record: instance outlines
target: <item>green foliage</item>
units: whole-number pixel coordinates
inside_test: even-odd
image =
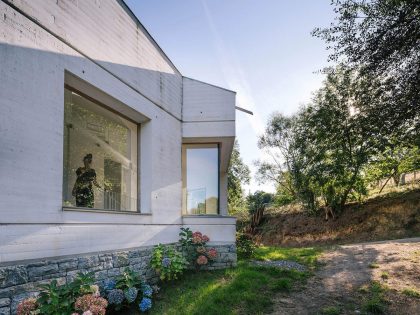
[[[407,296],[415,298],[420,298],[420,292],[418,290],[410,288],[407,288],[403,290],[402,293]]]
[[[386,96],[387,102],[375,102],[369,105],[371,111],[376,114],[372,118],[372,122],[381,124],[383,129],[399,135],[401,139],[418,132],[420,121],[420,65],[420,56],[418,42],[420,35],[420,0],[374,0],[370,1],[360,0],[334,0],[332,3],[336,17],[329,27],[322,29],[318,28],[314,30],[313,34],[323,39],[331,51],[330,60],[341,63],[355,70],[363,77],[379,78],[380,82],[380,87],[377,94],[378,97]]]
[[[367,297],[365,298],[362,306],[364,310],[370,314],[384,314],[386,310],[386,309],[385,305],[386,301],[384,297],[384,293],[387,289],[379,283],[377,282],[372,282],[366,291]]]
[[[321,314],[324,315],[337,315],[341,314],[341,310],[338,307],[334,306],[327,306],[329,307],[325,307],[321,310]]]
[[[183,273],[187,267],[188,263],[184,257],[182,253],[175,249],[174,246],[168,245],[164,245],[160,244],[154,247],[152,255],[151,264],[158,274],[161,280],[171,280],[178,279],[179,276],[183,274]]]
[[[286,277],[281,277],[283,278],[280,278],[274,282],[272,287],[273,289],[274,290],[278,292],[290,292],[292,288],[292,281],[291,279]]]
[[[92,272],[87,274],[79,274],[73,282],[59,286],[56,280],[52,280],[50,284],[40,285],[41,290],[42,290],[38,299],[39,308],[40,314],[51,315],[67,315],[73,313],[75,300],[80,296],[84,294],[91,293],[90,287],[93,283],[93,276]]]
[[[310,274],[267,267],[256,267],[245,261],[240,261],[237,267],[223,270],[205,271],[198,273],[187,273],[182,282],[163,286],[161,291],[162,299],[157,300],[151,314],[162,314],[171,315],[184,314],[204,314],[208,315],[231,314],[261,314],[270,312],[274,303],[274,298],[279,291],[286,292],[299,283],[304,283]],[[274,253],[282,253],[285,260],[291,260],[301,254],[309,254],[313,249],[306,251],[300,249],[296,252],[292,250],[285,251],[281,248],[265,248],[264,253],[259,253],[260,259],[267,259]]]
[[[310,213],[315,213],[323,203],[339,211],[349,200],[362,201],[367,194],[367,184],[380,179],[393,177],[397,185],[401,174],[419,168],[420,92],[420,50],[418,44],[420,33],[420,1],[356,0],[333,0],[332,5],[337,16],[331,26],[325,29],[315,29],[313,35],[323,38],[333,51],[330,57],[338,66],[328,69],[326,80],[321,88],[315,93],[312,101],[291,118],[275,113],[268,123],[264,135],[260,136],[259,147],[271,153],[272,161],[257,163],[259,180],[275,182],[280,189],[280,203],[288,202],[292,197],[299,201]]]
[[[292,117],[286,117],[276,112],[268,122],[265,132],[259,139],[259,148],[271,152],[272,161],[257,162],[260,181],[272,181],[278,186],[278,204],[285,204],[297,200],[311,213],[316,213],[322,204],[330,207],[339,212],[348,201],[362,201],[367,194],[367,185],[371,178],[379,178],[369,174],[377,173],[374,166],[383,170],[382,175],[392,176],[392,169],[399,169],[399,173],[409,171],[419,166],[420,153],[413,143],[414,138],[406,139],[403,145],[401,138],[394,138],[392,130],[384,129],[382,122],[377,119],[377,112],[372,110],[372,106],[386,102],[389,96],[380,94],[381,86],[377,79],[361,76],[356,72],[343,67],[338,67],[329,73],[323,85],[315,94],[313,100]],[[396,158],[390,159],[390,147],[393,147]],[[380,166],[385,162],[391,167]]]
[[[267,193],[263,191],[257,191],[247,196],[248,209],[250,214],[252,214],[257,211],[257,210],[270,204],[273,200],[273,194]]]
[[[181,232],[179,234],[180,238],[179,241],[182,247],[185,248],[186,248],[192,245],[192,237],[193,233],[190,228],[186,228],[182,227],[181,230]]]
[[[366,175],[367,181],[372,182],[387,178],[393,178],[396,185],[399,185],[401,174],[410,172],[420,168],[420,149],[416,146],[409,143],[401,143],[401,141],[393,140],[382,152],[378,154],[368,166],[366,170]]]
[[[234,214],[242,211],[246,208],[246,204],[244,198],[242,185],[249,184],[250,178],[250,171],[247,165],[245,164],[240,156],[239,145],[237,141],[235,140],[228,171],[228,203],[229,213]]]
[[[236,235],[236,246],[238,258],[243,259],[252,257],[256,248],[255,244],[253,242],[251,237],[247,234],[241,232],[237,232]]]
[[[125,268],[124,272],[121,275],[117,277],[116,282],[116,288],[124,290],[134,287],[137,288],[141,288],[142,282],[141,277],[139,273],[134,271],[129,268]]]

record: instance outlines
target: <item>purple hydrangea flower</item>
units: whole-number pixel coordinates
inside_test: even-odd
[[[150,298],[144,297],[141,301],[139,305],[139,308],[141,312],[145,312],[150,309],[151,309],[152,305],[152,300]]]
[[[112,289],[108,294],[108,301],[110,304],[114,304],[117,305],[122,303],[124,299],[124,294],[122,290],[120,289]]]
[[[103,286],[105,291],[110,291],[114,289],[115,289],[116,284],[115,280],[111,279],[106,279],[104,282],[104,286]]]
[[[169,267],[171,263],[171,259],[167,257],[166,257],[162,259],[162,266],[165,267]]]
[[[147,284],[144,284],[142,287],[143,295],[146,297],[151,297],[153,293],[153,290],[151,286]]]

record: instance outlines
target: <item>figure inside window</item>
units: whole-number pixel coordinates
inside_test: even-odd
[[[83,159],[84,167],[79,167],[76,171],[77,178],[72,191],[72,195],[76,198],[76,206],[79,207],[94,208],[94,196],[93,185],[99,188],[101,188],[96,179],[96,174],[95,169],[91,168],[92,160],[93,159],[92,154],[87,154]]]

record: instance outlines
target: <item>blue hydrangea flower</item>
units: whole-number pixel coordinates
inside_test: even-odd
[[[128,302],[129,303],[133,303],[137,297],[138,291],[135,287],[131,287],[124,291],[124,293],[125,297]]]
[[[114,304],[117,305],[122,303],[124,299],[124,294],[122,290],[120,289],[112,289],[108,294],[108,301],[110,304]]]
[[[166,257],[162,259],[162,266],[165,267],[169,267],[171,263],[171,259],[167,257]]]
[[[144,284],[142,287],[143,295],[146,297],[151,297],[153,293],[153,290],[151,286],[147,284]]]
[[[150,309],[151,309],[152,305],[152,300],[150,298],[144,297],[141,301],[139,305],[139,308],[141,312],[145,312]]]
[[[106,279],[104,282],[104,290],[106,291],[110,291],[114,289],[115,289],[116,284],[115,280],[111,279]]]

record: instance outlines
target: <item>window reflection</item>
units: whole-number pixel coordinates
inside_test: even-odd
[[[184,161],[184,213],[189,214],[218,214],[219,194],[219,152],[217,144],[211,144],[207,145],[184,145],[183,155]]]
[[[137,168],[136,164],[137,158],[137,125],[78,94],[66,88],[65,92],[64,123],[64,160],[63,196],[63,206],[114,210],[137,211]]]

